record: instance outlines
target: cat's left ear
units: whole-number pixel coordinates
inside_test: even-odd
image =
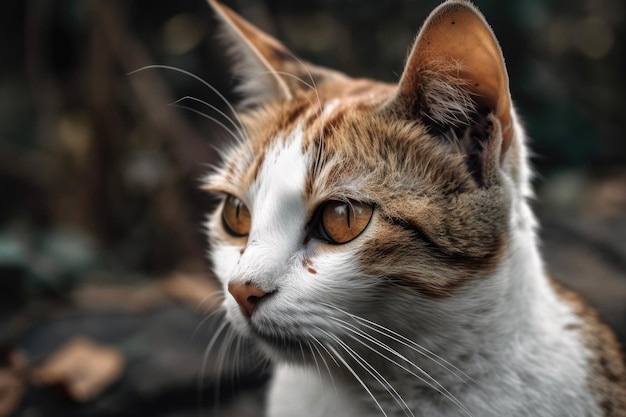
[[[222,24],[222,35],[234,56],[236,62],[234,70],[237,75],[241,77],[241,83],[240,88],[246,97],[252,98],[253,101],[262,101],[269,98],[284,99],[288,100],[292,98],[292,93],[282,74],[287,61],[296,61],[295,56],[278,41],[257,28],[242,18],[229,8],[213,0],[207,0]]]
[[[501,49],[491,29],[480,12],[468,1],[452,0],[444,3],[432,12],[420,32],[405,67],[393,105],[414,117],[420,117],[443,129],[451,125],[461,127],[472,123],[476,114],[493,114],[499,122],[502,134],[501,161],[511,144],[514,132],[508,78]]]
[[[293,99],[299,92],[313,90],[324,81],[343,79],[344,75],[336,71],[314,65],[299,58],[277,40],[250,23],[226,6],[219,3],[215,0],[207,0],[221,22],[222,36],[231,50],[235,59],[233,71],[239,78],[239,83],[238,89],[243,95],[242,105],[254,106],[270,101],[288,101]]]

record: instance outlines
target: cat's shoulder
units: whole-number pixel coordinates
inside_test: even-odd
[[[569,306],[579,320],[574,324],[569,324],[565,330],[577,333],[589,353],[587,359],[589,370],[588,385],[603,411],[605,417],[626,417],[626,367],[624,363],[624,356],[620,346],[615,336],[609,327],[602,320],[598,314],[587,302],[582,296],[568,289],[556,280],[552,279],[551,283],[558,297]]]

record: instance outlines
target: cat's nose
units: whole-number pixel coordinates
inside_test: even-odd
[[[267,294],[257,286],[249,282],[242,283],[240,282],[230,282],[228,286],[228,290],[238,303],[242,312],[247,318],[251,318],[254,311],[260,302]]]

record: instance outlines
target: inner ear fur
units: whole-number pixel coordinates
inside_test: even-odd
[[[455,125],[459,128],[474,122],[472,115],[478,113],[495,115],[500,127],[502,138],[500,156],[501,160],[510,146],[513,136],[512,110],[508,84],[508,77],[500,47],[491,29],[480,12],[468,1],[452,0],[444,3],[434,10],[424,24],[413,47],[404,70],[393,105],[414,117],[426,117],[440,126]]]

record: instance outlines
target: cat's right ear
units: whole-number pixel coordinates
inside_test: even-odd
[[[287,68],[297,64],[298,60],[292,53],[279,42],[242,18],[229,8],[213,0],[208,0],[209,5],[213,8],[221,23],[223,37],[235,58],[234,73],[241,78],[239,88],[245,98],[245,103],[254,105],[260,102],[273,99],[288,100],[292,99],[292,92],[283,74],[286,72]]]
[[[391,104],[392,108],[411,117],[420,119],[436,131],[448,132],[451,128],[460,131],[488,117],[498,122],[501,134],[500,161],[502,161],[513,140],[514,132],[511,103],[508,85],[508,77],[500,47],[491,29],[480,12],[468,0],[448,0],[433,11],[424,24],[410,54],[398,87],[397,95]],[[469,143],[470,148],[476,147]]]

